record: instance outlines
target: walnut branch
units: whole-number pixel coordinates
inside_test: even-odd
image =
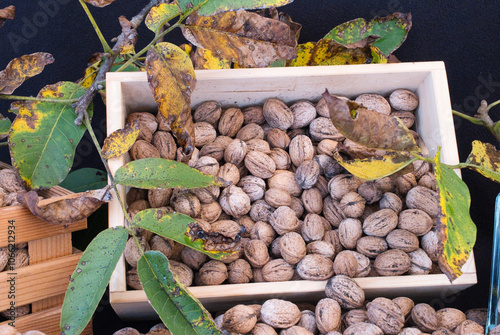
[[[94,81],[85,94],[80,97],[77,102],[73,104],[77,117],[75,120],[75,125],[81,125],[87,109],[97,93],[102,87],[99,83],[105,80],[106,73],[110,70],[113,65],[116,58],[120,53],[121,48],[130,43],[135,43],[137,36],[136,30],[149,12],[151,8],[159,4],[162,0],[151,0],[142,10],[129,21],[125,17],[121,16],[119,20],[122,27],[122,33],[115,39],[116,41],[112,49],[112,55],[108,54],[97,75]]]

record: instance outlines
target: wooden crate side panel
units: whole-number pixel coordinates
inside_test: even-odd
[[[40,312],[21,317],[15,320],[15,327],[17,331],[22,332],[26,332],[32,330],[37,330],[42,332],[48,335],[60,335],[61,332],[59,327],[60,321],[61,307],[56,307]],[[91,321],[80,335],[93,335],[92,326],[92,322]],[[0,323],[0,325],[9,325],[9,320],[4,322]]]
[[[62,257],[41,263],[27,266],[19,269],[14,272],[3,271],[0,275],[0,297],[9,297],[10,285],[9,281],[13,276],[15,279],[15,302],[17,306],[21,306],[57,295],[65,294],[69,281],[69,277],[75,269],[81,254],[80,253]],[[12,300],[5,298],[0,299],[0,310],[4,310],[9,307]]]

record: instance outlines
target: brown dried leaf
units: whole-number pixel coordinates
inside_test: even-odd
[[[267,67],[274,61],[280,59],[293,59],[296,55],[297,38],[301,26],[284,17],[283,22],[276,19],[264,17],[256,13],[241,10],[222,13],[208,17],[199,16],[195,13],[186,18],[186,25],[182,30],[185,37],[196,46],[208,49],[225,59],[236,62],[243,67]]]
[[[6,19],[10,19],[10,20],[14,19],[15,15],[15,6],[11,5],[0,10],[0,27],[2,27],[3,26]]]
[[[122,27],[122,33],[124,37],[124,44],[120,48],[120,54],[135,53],[134,48],[138,38],[138,35],[136,30],[133,26],[131,22],[124,16],[120,16],[119,19],[120,26]]]
[[[49,53],[38,52],[28,55],[24,55],[10,61],[6,68],[0,72],[0,94],[10,94],[28,78],[32,77],[42,72],[45,66],[54,62],[53,56]]]
[[[111,200],[111,195],[109,192],[109,185],[102,189],[88,191],[83,193],[78,193],[62,198],[58,198],[52,201],[51,199],[39,201],[38,195],[35,191],[31,191],[23,193],[18,193],[17,201],[26,207],[36,216],[50,223],[57,224],[69,224],[86,218],[101,206],[103,203]]]
[[[116,0],[84,0],[85,2],[90,4],[96,7],[104,7],[114,2]]]
[[[326,90],[323,94],[327,104],[333,124],[345,137],[366,147],[391,151],[410,151],[419,152],[420,150],[412,134],[402,123],[399,118],[379,113],[365,108],[351,100],[347,101],[334,97]]]

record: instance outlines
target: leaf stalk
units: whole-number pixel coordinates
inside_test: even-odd
[[[41,98],[25,96],[12,95],[0,94],[0,99],[3,100],[13,100],[30,101],[49,102],[49,103],[70,104],[74,103],[75,102],[79,100],[77,99],[57,99]]]
[[[102,45],[104,52],[113,54],[113,52],[111,48],[105,39],[102,33],[88,7],[84,1],[83,0],[79,0],[80,3],[91,23]]]

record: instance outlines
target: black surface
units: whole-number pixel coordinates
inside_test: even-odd
[[[402,61],[427,61],[442,60],[446,63],[451,99],[454,109],[473,115],[481,99],[492,102],[500,98],[500,69],[498,65],[500,46],[498,33],[500,26],[498,12],[500,1],[363,1],[336,0],[322,1],[295,0],[292,4],[282,7],[281,10],[303,25],[300,42],[317,41],[333,27],[348,20],[360,17],[370,19],[377,15],[383,16],[395,11],[412,12],[413,26],[406,41],[394,54]],[[38,51],[51,52],[57,61],[48,66],[42,74],[29,80],[14,93],[21,95],[35,95],[43,85],[65,80],[74,81],[81,77],[88,58],[95,52],[100,51],[100,44],[77,1],[65,0],[19,1],[1,1],[1,8],[13,3],[17,8],[16,19],[0,29],[0,68],[4,68],[11,58]],[[478,228],[478,239],[474,249],[479,283],[455,296],[435,297],[435,307],[454,306],[464,310],[473,307],[487,307],[491,253],[494,201],[500,189],[498,185],[473,172],[463,171],[463,179],[469,186],[472,198],[471,215]],[[92,8],[95,18],[108,40],[120,33],[117,16],[126,15],[129,19],[147,2],[118,0],[114,4],[102,9]],[[124,326],[133,326],[144,333],[154,322],[136,323],[120,321],[113,313],[105,297],[95,315],[94,328],[95,334],[111,334]],[[455,118],[455,126],[461,161],[465,160],[475,139],[496,144],[495,140],[485,129]],[[74,167],[101,167],[88,137],[84,137]],[[101,141],[105,133],[103,104],[97,103],[94,123]],[[58,8],[52,7],[51,16],[44,20],[42,5],[46,3],[58,3]],[[146,28],[140,30],[140,46],[144,46],[153,36]],[[179,33],[168,36],[167,40],[177,44],[184,42]],[[4,147],[0,152],[1,161],[8,161],[8,151]],[[8,102],[0,102],[2,114],[8,109]],[[30,22],[39,24],[34,30],[29,31]],[[491,115],[498,120],[498,108]],[[14,34],[25,39],[16,41]]]

